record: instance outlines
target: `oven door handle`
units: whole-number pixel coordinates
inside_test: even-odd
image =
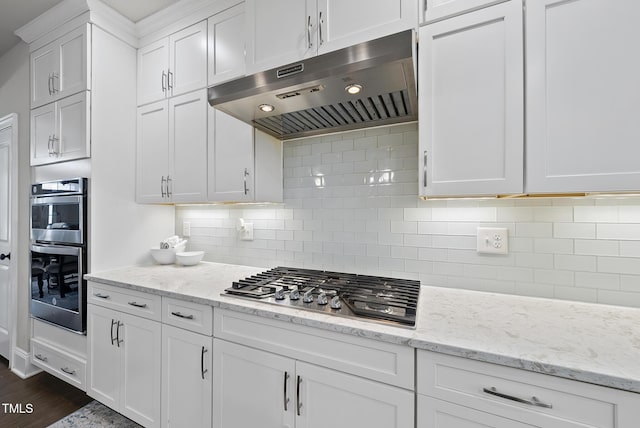
[[[82,248],[78,247],[71,246],[51,245],[39,245],[33,244],[30,246],[32,251],[45,254],[64,255],[68,255],[80,257],[82,253]]]
[[[34,206],[42,205],[61,204],[82,204],[84,196],[80,195],[68,195],[64,196],[31,196],[31,205]]]

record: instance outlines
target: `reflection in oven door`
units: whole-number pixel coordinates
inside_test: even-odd
[[[31,245],[31,315],[37,318],[80,332],[85,331],[86,317],[85,311],[86,303],[86,283],[83,278],[85,263],[84,249],[80,247],[49,245]]]

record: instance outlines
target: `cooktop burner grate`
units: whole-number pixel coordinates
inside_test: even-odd
[[[232,283],[232,287],[226,289],[224,294],[271,303],[346,317],[361,318],[406,326],[415,326],[416,315],[420,286],[418,281],[393,278],[286,267],[277,267]]]

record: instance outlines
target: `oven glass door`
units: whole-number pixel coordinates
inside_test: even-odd
[[[31,296],[31,314],[35,317],[77,331],[85,331],[86,286],[83,277],[85,260],[82,247],[47,245],[31,245],[31,261],[30,265],[31,273],[30,288]]]
[[[83,222],[83,196],[53,196],[51,197],[35,197],[31,199],[31,241],[37,241],[56,242],[78,244],[82,244],[84,239]]]

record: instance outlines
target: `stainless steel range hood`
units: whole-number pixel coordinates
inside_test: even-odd
[[[416,46],[413,29],[314,57],[309,59],[227,82],[208,89],[209,104],[278,138],[285,139],[417,120],[417,102],[414,59]],[[360,87],[360,92],[353,95],[346,91],[347,86]],[[259,106],[273,106],[270,112],[261,111]]]

